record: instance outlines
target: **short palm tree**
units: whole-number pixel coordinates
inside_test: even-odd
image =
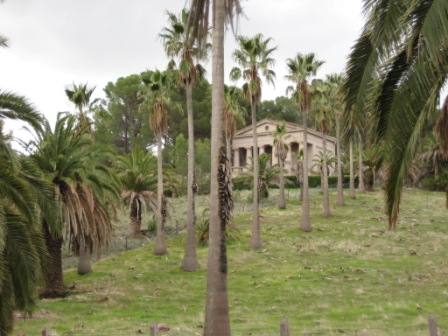
[[[122,190],[121,195],[123,199],[127,201],[130,209],[130,219],[131,221],[129,238],[141,237],[142,212],[146,203],[154,213],[157,213],[157,177],[156,170],[157,163],[155,158],[150,152],[146,153],[136,145],[129,154],[125,156],[117,156],[114,161],[113,165],[117,172],[118,177]]]
[[[275,151],[275,154],[278,160],[279,168],[279,191],[278,208],[282,209],[286,208],[285,193],[284,168],[284,163],[289,147],[286,141],[290,136],[286,134],[286,127],[284,123],[276,124],[276,131],[272,134]]]
[[[194,140],[194,129],[193,98],[192,91],[198,74],[202,77],[204,70],[199,64],[195,65],[194,60],[205,60],[207,56],[207,51],[211,45],[206,44],[200,48],[194,46],[191,37],[187,33],[187,23],[189,15],[189,11],[184,8],[178,18],[174,13],[167,12],[169,20],[169,27],[165,27],[159,35],[163,42],[166,54],[170,57],[177,57],[181,59],[178,67],[179,81],[181,86],[185,88],[187,107],[188,129],[188,157],[187,217],[186,244],[182,267],[183,271],[194,271],[198,268],[198,264],[196,246],[195,221],[196,218],[194,196],[196,189],[196,185],[194,173],[194,159],[195,155]]]
[[[308,164],[307,141],[307,116],[312,103],[309,80],[311,76],[315,76],[319,68],[324,62],[316,59],[314,53],[306,54],[298,53],[295,58],[287,59],[288,74],[286,78],[294,83],[295,87],[290,87],[286,90],[293,92],[293,96],[296,100],[299,106],[299,110],[303,117],[303,137],[304,159],[303,171],[304,171],[303,189],[302,216],[300,227],[301,230],[308,232],[312,230],[309,207],[308,184]]]
[[[140,105],[140,110],[145,113],[148,113],[150,126],[156,136],[157,142],[157,209],[156,218],[157,222],[156,235],[156,243],[154,249],[154,255],[163,255],[168,253],[163,231],[163,225],[165,218],[163,189],[164,191],[163,178],[162,138],[162,136],[166,133],[168,125],[167,121],[168,119],[167,113],[170,108],[179,108],[172,101],[170,96],[173,84],[169,73],[156,70],[152,72],[147,80],[145,90],[141,93],[143,101]]]
[[[313,168],[317,168],[318,171],[322,178],[323,178],[325,169],[327,172],[327,176],[330,168],[334,167],[334,166],[337,161],[336,157],[330,152],[326,152],[320,151],[318,153],[314,155],[313,160]],[[322,190],[323,188],[323,179],[321,183],[322,185]],[[326,169],[323,168],[326,167]]]
[[[268,83],[274,84],[275,72],[271,69],[275,65],[275,61],[272,57],[272,53],[276,50],[276,47],[271,48],[269,45],[271,38],[264,39],[263,35],[258,34],[251,38],[240,36],[237,38],[239,49],[235,50],[233,54],[234,60],[243,68],[234,67],[231,71],[230,76],[232,80],[237,81],[242,77],[246,82],[243,87],[247,99],[251,105],[252,132],[253,142],[253,170],[254,186],[257,186],[259,175],[258,148],[256,125],[257,123],[256,112],[257,104],[261,101],[262,91],[262,75]],[[250,244],[251,248],[258,249],[262,247],[259,213],[259,205],[258,196],[259,192],[255,187],[253,191],[253,217],[252,236]]]
[[[47,248],[50,255],[50,260],[46,279],[45,296],[58,296],[65,295],[66,291],[63,281],[61,251],[63,240],[62,232],[63,228],[75,251],[79,251],[80,261],[78,265],[78,273],[83,274],[91,272],[90,256],[93,251],[99,252],[101,247],[108,245],[112,232],[112,227],[107,207],[113,197],[118,194],[118,189],[108,169],[99,162],[98,151],[93,147],[86,127],[81,129],[74,116],[59,114],[53,131],[46,120],[44,131],[38,132],[35,144],[35,150],[31,158],[53,186],[53,192],[59,204],[61,216],[53,226],[50,218],[44,218],[43,225]]]
[[[37,299],[37,287],[42,285],[47,253],[41,231],[40,220],[40,214],[45,214],[53,218],[56,218],[56,207],[52,199],[52,188],[42,177],[37,169],[27,157],[18,154],[10,147],[10,139],[3,134],[3,118],[25,121],[35,128],[40,129],[42,117],[25,98],[15,94],[1,91],[0,96],[0,294],[0,335],[9,335],[12,330],[14,322],[13,310],[31,311]]]

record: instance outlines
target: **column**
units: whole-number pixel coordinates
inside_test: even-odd
[[[291,143],[289,143],[286,157],[285,162],[285,171],[286,169],[288,173],[291,173],[291,158],[292,152]]]
[[[240,157],[239,148],[238,148],[234,150],[233,157],[233,165],[235,168],[239,168],[240,166]]]
[[[246,147],[246,165],[245,169],[247,172],[248,167],[252,165],[252,147],[248,147],[247,149]]]

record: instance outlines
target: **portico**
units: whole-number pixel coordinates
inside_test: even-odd
[[[308,137],[306,147],[303,141],[303,129],[301,125],[290,123],[285,123],[286,129],[286,142],[289,146],[284,166],[287,174],[296,174],[298,156],[301,150],[307,150],[308,158],[307,164],[311,171],[313,156],[323,150],[322,137],[322,133],[316,131],[308,128]],[[252,133],[252,126],[250,125],[241,129],[236,132],[232,142],[232,163],[233,175],[236,176],[249,170],[253,154]],[[259,154],[266,153],[271,154],[272,165],[278,164],[278,159],[275,152],[272,134],[275,132],[277,124],[282,123],[282,121],[267,119],[263,119],[257,123],[257,141],[258,143],[257,150]],[[336,139],[327,135],[327,151],[335,155]]]

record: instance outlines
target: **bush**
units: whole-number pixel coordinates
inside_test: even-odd
[[[427,190],[434,191],[445,191],[447,187],[448,181],[448,176],[447,172],[441,172],[437,178],[436,179],[434,175],[429,175],[424,178],[422,182],[422,188]]]
[[[197,245],[204,246],[208,245],[209,237],[209,209],[204,209],[202,215],[202,219],[197,222],[196,227],[196,233]],[[227,242],[233,242],[241,240],[241,232],[236,226],[232,225],[227,225],[226,232]]]

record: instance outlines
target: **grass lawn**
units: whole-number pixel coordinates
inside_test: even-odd
[[[245,194],[237,194],[236,226],[241,230],[241,241],[231,243],[228,248],[229,265],[228,284],[232,335],[278,336],[280,319],[288,317],[291,335],[428,335],[427,319],[430,312],[437,313],[439,329],[448,333],[448,225],[444,194],[410,189],[404,192],[397,232],[388,232],[381,191],[359,194],[357,199],[346,198],[347,206],[335,207],[336,191],[331,191],[332,217],[328,219],[321,218],[321,195],[314,189],[310,200],[313,230],[310,234],[299,231],[301,208],[296,197],[290,197],[286,210],[278,210],[275,204],[261,207],[263,248],[257,251],[249,250],[249,244],[252,220]],[[169,327],[169,331],[162,331],[159,335],[201,335],[204,314],[207,247],[199,247],[198,252],[201,268],[198,272],[186,273],[180,270],[184,247],[184,238],[183,232],[168,238],[169,254],[161,257],[152,255],[153,242],[131,251],[111,254],[94,264],[94,273],[79,277],[73,269],[65,272],[65,283],[72,288],[71,294],[62,299],[40,301],[33,317],[17,321],[13,335],[40,335],[43,328],[48,325],[56,335],[124,335],[149,334],[149,325],[155,322]],[[185,203],[185,199],[172,200],[178,221],[183,222],[181,210]],[[198,203],[206,207],[207,199],[199,196]],[[198,208],[198,221],[202,215]],[[127,222],[120,227],[127,229]]]

